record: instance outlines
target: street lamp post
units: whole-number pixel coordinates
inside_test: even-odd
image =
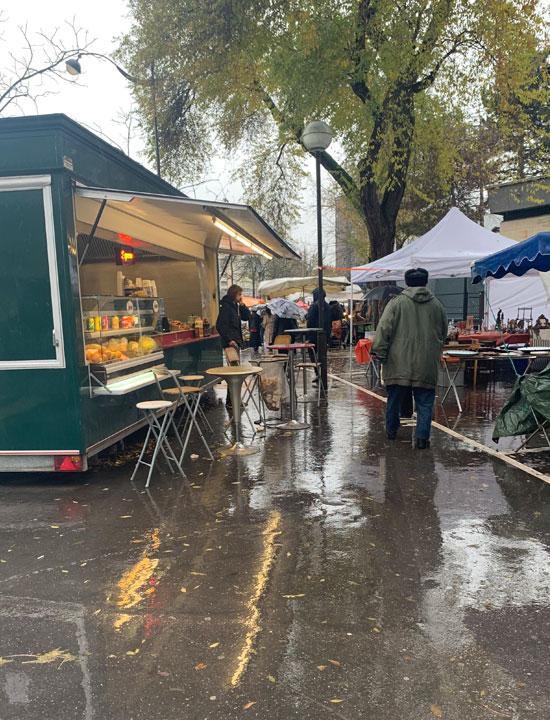
[[[111,63],[124,78],[135,84],[139,83],[138,79],[130,74],[109,57],[99,53],[81,53],[76,59],[72,58],[66,61],[65,66],[68,73],[74,76],[80,75],[82,71],[80,61],[80,57],[87,56],[95,57],[106,60]],[[159,140],[155,80],[154,62],[151,65],[151,85],[153,97],[154,127],[155,144],[156,166],[157,175],[161,177],[160,151]]]
[[[321,172],[320,161],[321,153],[327,149],[332,139],[332,132],[328,125],[321,121],[312,121],[305,129],[302,135],[302,142],[305,148],[315,157],[316,165],[317,226],[318,281],[319,323],[321,330],[318,336],[318,356],[321,367],[321,380],[326,391],[328,386],[327,367],[327,336],[324,329],[325,311],[323,281],[323,254],[322,231],[321,184]]]

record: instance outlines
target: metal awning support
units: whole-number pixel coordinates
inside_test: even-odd
[[[85,258],[89,248],[93,240],[100,220],[107,201],[108,200],[104,199],[102,201],[91,230],[88,236],[84,250],[81,258],[79,262],[79,267],[81,266]]]

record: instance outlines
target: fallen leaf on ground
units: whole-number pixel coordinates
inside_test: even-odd
[[[194,669],[197,670],[201,670],[206,668],[207,666],[207,665],[203,663],[198,663],[200,664],[196,665]]]
[[[180,592],[184,593],[188,592],[187,591],[185,587],[181,587],[180,590]]]
[[[323,671],[328,666],[324,665],[318,665],[317,668],[318,669],[321,671]]]
[[[169,675],[169,673],[164,671],[160,671],[160,670],[156,672],[159,676],[168,677]]]
[[[508,718],[512,718],[513,717],[511,714],[498,711],[492,708],[485,704],[481,704],[481,708],[482,707],[487,710],[500,717]]]
[[[276,682],[275,678],[271,675],[268,675],[267,677],[270,682],[274,683]]]
[[[329,659],[329,660],[327,661],[336,666],[340,666],[341,663],[338,661]]]
[[[36,659],[33,660],[23,661],[23,664],[44,664],[56,662],[61,659],[60,668],[65,662],[74,661],[78,659],[67,651],[64,651],[58,648],[46,653],[33,655],[29,656]]]
[[[135,655],[139,653],[139,648],[134,651],[127,651],[126,654],[129,655]]]
[[[480,696],[483,697],[485,694],[485,690],[483,690],[480,692]]]
[[[121,518],[119,519],[124,519],[129,518],[132,516],[130,515],[124,515],[119,517]]]
[[[59,525],[51,525],[50,527],[54,529],[58,529],[59,527]]]
[[[211,648],[215,648],[218,647],[220,643],[218,642],[214,642],[216,643],[212,643],[209,647]]]
[[[206,576],[206,574],[204,573],[195,571],[191,571],[190,573],[191,575],[200,576]]]
[[[340,703],[344,701],[341,699],[331,699],[330,702],[333,703]]]
[[[516,686],[521,687],[525,687],[526,685],[526,683],[524,682],[518,682],[517,681]]]
[[[255,703],[256,705],[255,700],[244,705],[243,708],[245,710],[251,708]]]
[[[438,718],[442,718],[443,717],[443,713],[440,707],[437,706],[433,704],[430,705],[430,710],[434,716]]]

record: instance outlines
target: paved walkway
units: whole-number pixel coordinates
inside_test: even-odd
[[[547,669],[550,634],[550,489],[437,431],[430,452],[412,451],[409,429],[393,444],[384,439],[382,402],[335,382],[328,407],[306,406],[312,429],[292,434],[269,430],[257,456],[208,461],[187,461],[188,482],[159,473],[146,493],[141,478],[130,484],[133,455],[80,476],[5,477],[0,479],[0,666],[1,720],[93,720],[228,720],[232,718],[375,720],[448,720],[541,719],[550,715]],[[209,412],[220,436],[225,412],[221,403]]]

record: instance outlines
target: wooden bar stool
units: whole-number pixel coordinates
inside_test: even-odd
[[[186,375],[180,375],[179,378],[181,380],[187,385],[194,386],[200,386],[204,379],[204,375],[200,374],[190,374]]]
[[[151,477],[159,452],[162,451],[171,472],[173,462],[182,476],[186,477],[181,465],[172,448],[167,436],[167,431],[173,420],[173,415],[177,407],[177,403],[166,400],[140,401],[136,406],[143,414],[148,424],[148,431],[142,449],[131,478],[133,480],[141,464],[147,466],[149,470],[145,487],[149,487]],[[144,458],[151,435],[156,440],[151,462],[147,463]],[[158,414],[164,411],[161,422]]]

